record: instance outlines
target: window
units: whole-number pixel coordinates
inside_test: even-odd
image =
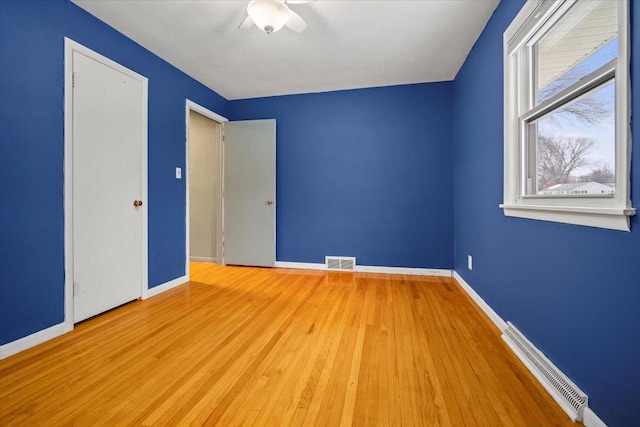
[[[503,207],[505,215],[629,231],[629,216],[636,214],[630,202],[630,141],[629,23],[629,1],[593,0],[529,0],[504,35],[505,87],[505,174]]]

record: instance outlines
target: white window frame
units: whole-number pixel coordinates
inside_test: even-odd
[[[618,0],[618,58],[536,107],[529,109],[527,91],[531,91],[531,45],[541,37],[577,0],[529,0],[504,33],[504,203],[499,205],[507,216],[581,225],[626,231],[630,231],[629,217],[636,214],[630,199],[630,164],[631,158],[630,107],[631,103],[630,82],[630,45],[629,0]],[[616,193],[612,195],[527,195],[526,188],[527,163],[525,132],[527,122],[553,110],[565,100],[592,89],[615,75],[616,155],[615,159],[616,181]]]

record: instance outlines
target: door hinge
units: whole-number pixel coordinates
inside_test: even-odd
[[[72,87],[76,88],[76,72],[72,72]]]
[[[73,282],[73,296],[79,296],[80,292],[80,284],[77,282]]]

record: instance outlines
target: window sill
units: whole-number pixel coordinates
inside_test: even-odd
[[[555,194],[533,194],[531,195],[526,195],[518,196],[522,199],[538,200],[543,199],[551,199],[549,200],[558,199],[613,199],[615,196],[615,194]]]
[[[583,207],[552,206],[540,205],[506,204],[499,205],[507,216],[579,225],[624,231],[630,231],[630,224],[629,217],[636,214],[636,209]]]

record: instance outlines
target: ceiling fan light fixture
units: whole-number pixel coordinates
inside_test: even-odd
[[[268,34],[279,30],[288,22],[290,15],[290,10],[283,1],[271,0],[252,0],[247,7],[247,12],[258,28],[264,31]]]

